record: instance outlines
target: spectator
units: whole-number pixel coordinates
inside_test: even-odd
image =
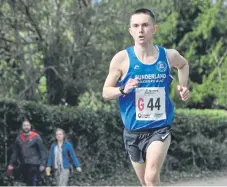
[[[55,179],[57,186],[67,186],[69,177],[71,164],[70,162],[70,158],[71,158],[75,166],[77,171],[80,172],[82,171],[80,165],[80,164],[75,154],[75,152],[72,145],[69,141],[65,140],[65,133],[63,129],[58,128],[56,131],[56,139],[57,141],[51,145],[51,147],[49,155],[48,162],[46,170],[47,175],[50,175],[51,168],[54,171]]]
[[[45,167],[47,159],[47,153],[43,144],[42,140],[40,136],[37,132],[32,131],[30,122],[27,119],[23,121],[22,126],[22,132],[17,136],[14,147],[12,156],[7,170],[8,174],[11,174],[15,166],[15,162],[19,159],[20,163],[21,163],[20,168],[20,170],[23,176],[25,182],[27,186],[36,186],[37,184],[37,178],[39,175],[39,171],[41,172],[45,170]]]

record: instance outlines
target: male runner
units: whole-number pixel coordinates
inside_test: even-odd
[[[124,133],[124,139],[125,147],[130,157],[133,166],[140,181],[143,186],[155,186],[160,184],[160,171],[164,161],[171,141],[170,130],[174,115],[174,107],[169,97],[169,91],[172,80],[171,71],[171,67],[177,68],[179,81],[178,90],[183,101],[188,100],[190,92],[187,87],[187,83],[189,74],[189,66],[187,60],[183,57],[174,49],[166,49],[162,47],[153,45],[152,41],[157,29],[154,13],[147,9],[138,9],[132,13],[130,20],[130,26],[129,31],[134,40],[134,45],[117,53],[113,58],[110,64],[109,73],[106,79],[103,89],[103,96],[105,100],[119,98],[120,110],[121,117],[125,126]]]

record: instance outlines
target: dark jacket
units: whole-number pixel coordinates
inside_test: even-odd
[[[46,165],[47,157],[47,153],[44,146],[41,138],[39,134],[33,131],[31,131],[30,135],[26,138],[25,139],[24,133],[20,133],[18,137],[16,139],[12,156],[10,162],[11,165],[13,165],[18,158],[21,163],[22,164],[30,164],[41,165],[45,166]]]
[[[63,145],[62,146],[62,154],[63,168],[70,168],[71,164],[70,161],[72,160],[75,167],[80,167],[80,164],[77,158],[74,150],[72,145],[69,141],[65,141]],[[49,157],[47,165],[49,167],[55,168],[55,147],[58,145],[55,143],[54,142],[51,146]]]

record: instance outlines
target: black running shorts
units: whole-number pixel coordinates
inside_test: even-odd
[[[130,157],[131,160],[135,162],[142,163],[144,163],[146,159],[146,152],[149,145],[154,141],[165,141],[170,134],[171,128],[170,126],[166,126],[161,128],[151,129],[140,131],[132,131],[125,129],[124,130],[124,135],[123,133],[125,148]]]

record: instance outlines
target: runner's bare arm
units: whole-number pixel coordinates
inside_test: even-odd
[[[108,75],[105,81],[103,89],[103,98],[106,100],[114,99],[122,95],[119,89],[119,87],[116,87],[117,82],[120,78],[122,74],[122,70],[120,68],[122,63],[125,59],[125,55],[126,56],[124,51],[120,51],[114,56],[110,64],[109,71]]]
[[[178,75],[180,87],[181,86],[187,87],[187,85],[189,74],[189,66],[187,60],[182,56],[180,54],[177,50],[173,49],[168,49],[167,51],[167,55],[169,62],[170,66],[178,69]]]

